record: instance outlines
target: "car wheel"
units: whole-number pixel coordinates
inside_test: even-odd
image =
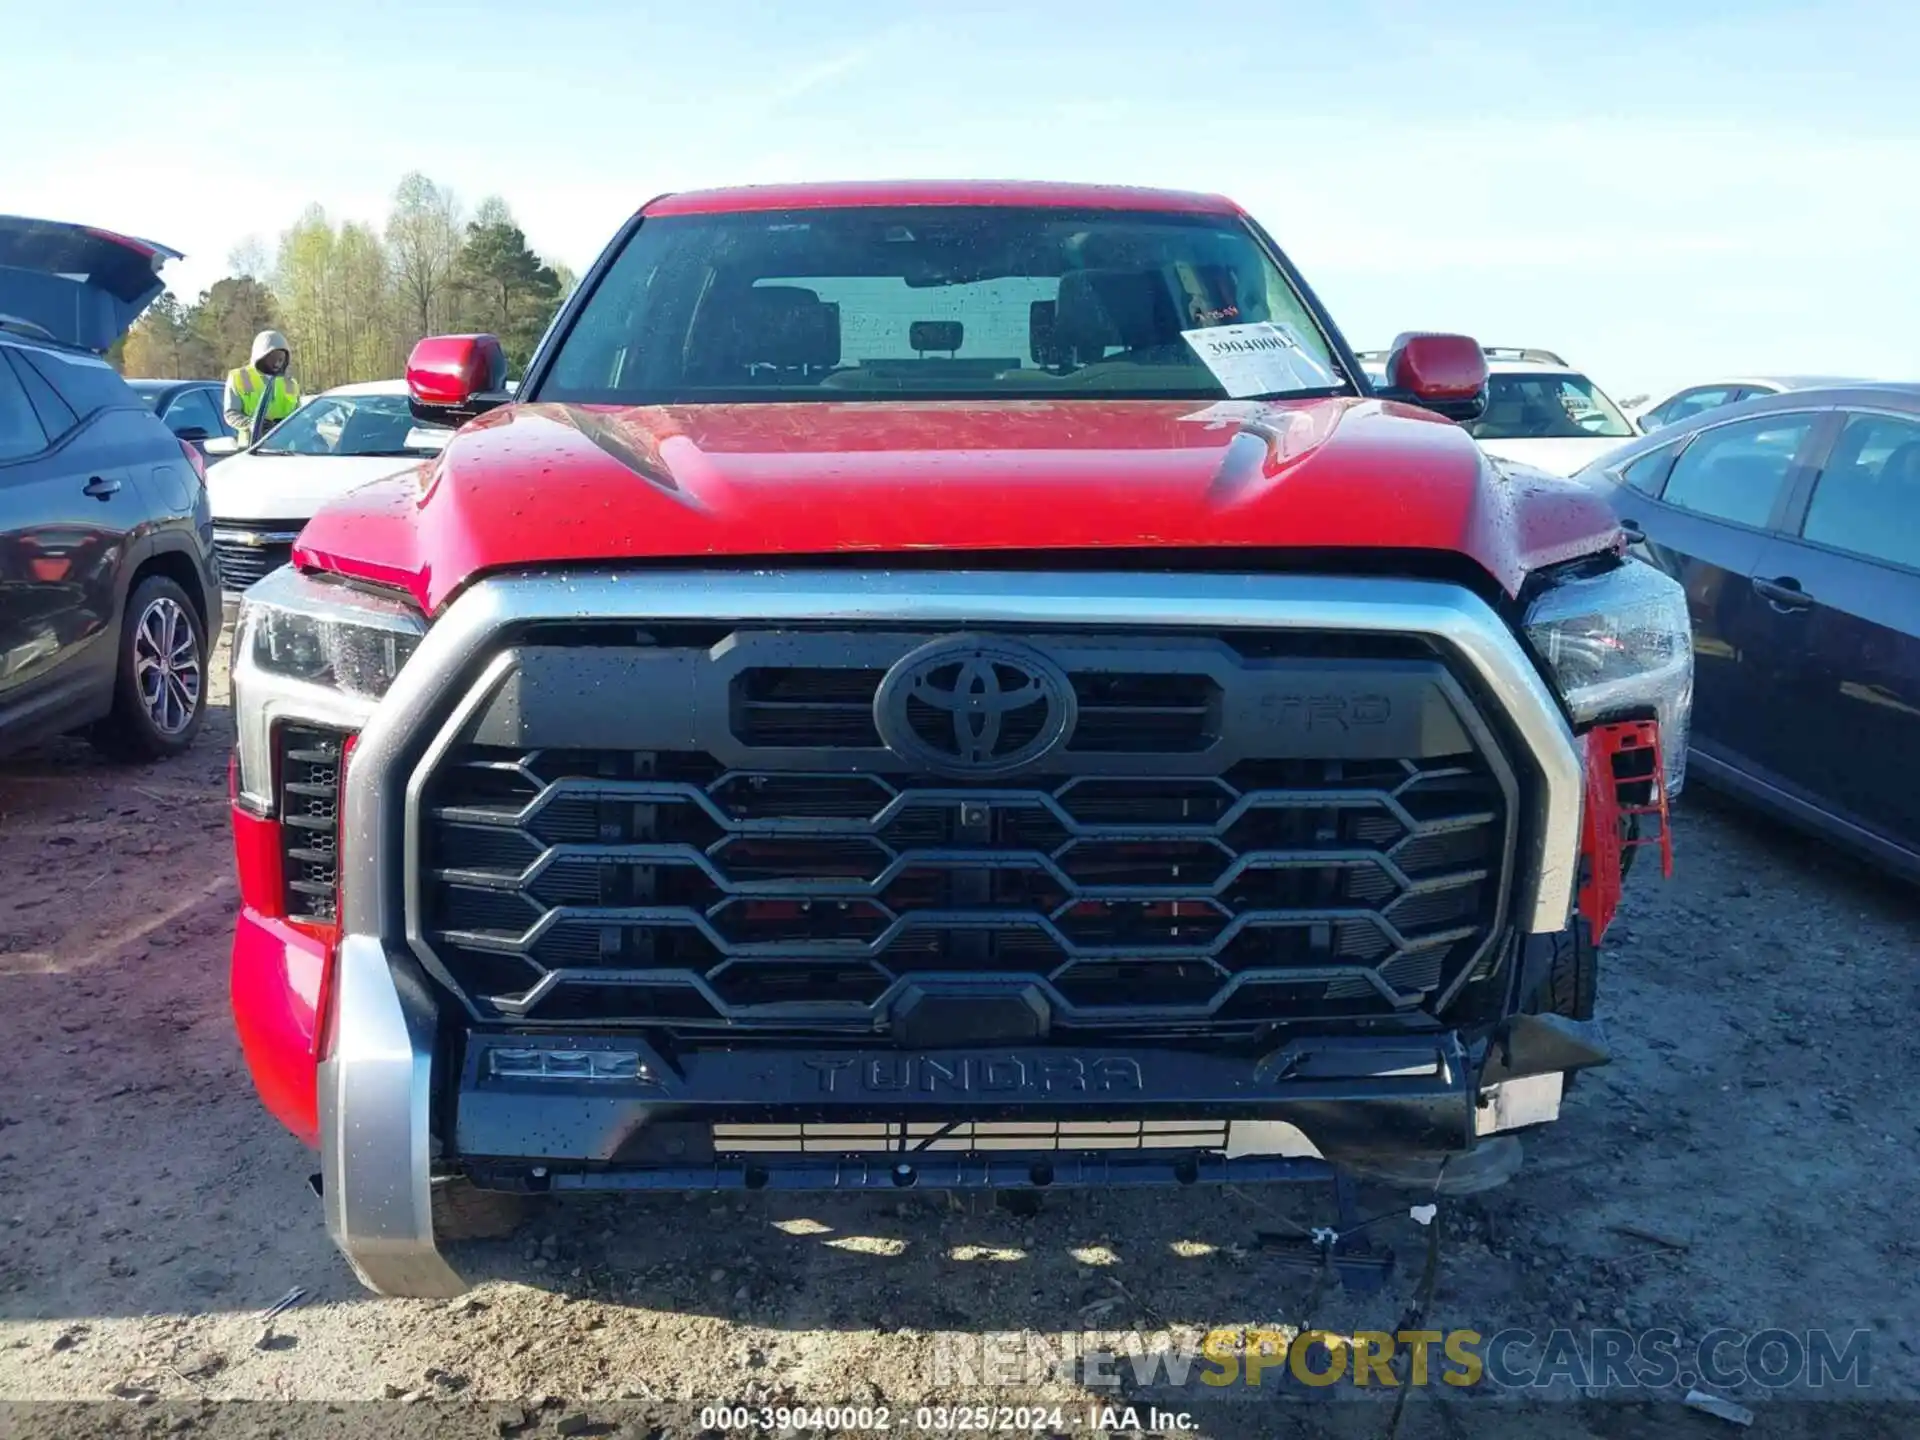
[[[1546,980],[1528,1000],[1525,1009],[1532,1014],[1553,1014],[1583,1022],[1593,1019],[1597,995],[1598,949],[1592,944],[1586,925],[1577,923],[1553,939],[1553,955]]]
[[[91,738],[106,753],[125,760],[154,760],[179,754],[190,748],[204,718],[208,686],[208,646],[204,625],[185,592],[170,579],[154,575],[139,584],[129,599],[120,636],[115,694],[111,713],[93,729]]]

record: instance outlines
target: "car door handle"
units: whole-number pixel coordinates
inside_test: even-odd
[[[1624,539],[1629,546],[1633,545],[1644,544],[1647,538],[1643,529],[1633,519],[1622,519],[1619,523]]]
[[[117,479],[95,476],[90,479],[83,488],[83,492],[93,498],[105,501],[121,489],[121,482]]]
[[[1756,578],[1751,581],[1752,588],[1778,610],[1788,611],[1805,609],[1812,604],[1812,599],[1792,577],[1780,577],[1772,580]]]

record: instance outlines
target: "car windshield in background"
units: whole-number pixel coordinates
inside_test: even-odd
[[[1571,438],[1628,438],[1636,434],[1632,426],[1586,376],[1575,374],[1494,374],[1489,381],[1488,405],[1481,419],[1466,427],[1476,440],[1505,440]]]
[[[449,433],[418,426],[405,395],[325,395],[312,399],[272,430],[253,453],[316,456],[426,456],[438,453]]]
[[[171,386],[147,385],[133,383],[128,386],[147,409],[154,410],[160,401],[170,390]]]
[[[624,404],[766,401],[1009,398],[1178,398],[1204,401],[1259,394],[1325,394],[1350,388],[1305,305],[1245,225],[1232,216],[993,206],[857,208],[656,217],[643,221],[584,304],[532,399]],[[1250,328],[1189,340],[1187,333],[1233,326]]]

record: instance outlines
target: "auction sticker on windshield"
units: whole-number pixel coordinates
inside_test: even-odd
[[[1285,325],[1266,321],[1181,331],[1183,338],[1218,380],[1230,399],[1305,389],[1328,387],[1338,384],[1331,372],[1304,348],[1297,336]]]

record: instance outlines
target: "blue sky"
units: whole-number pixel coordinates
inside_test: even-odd
[[[1294,5],[1275,0],[806,3],[395,0],[240,8],[204,0],[96,0],[80,8],[4,0],[0,29],[9,80],[0,97],[0,209],[86,221],[146,236],[188,252],[168,276],[188,296],[224,273],[227,254],[250,235],[270,244],[310,200],[337,216],[378,221],[401,174],[420,168],[471,202],[490,192],[507,197],[537,249],[582,270],[625,215],[655,192],[724,183],[911,175],[1081,179],[1220,190],[1240,200],[1276,234],[1357,346],[1383,345],[1401,328],[1463,329],[1489,343],[1546,345],[1568,355],[1618,395],[1724,372],[1832,372],[1919,379],[1920,9],[1901,3],[1507,3]]]

